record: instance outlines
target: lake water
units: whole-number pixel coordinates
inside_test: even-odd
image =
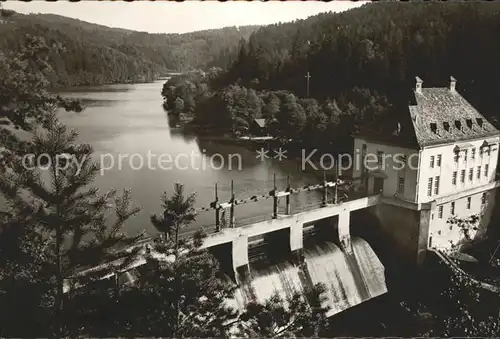
[[[231,180],[234,180],[235,199],[242,199],[259,194],[267,194],[273,187],[273,176],[276,175],[278,189],[286,189],[286,175],[290,175],[292,187],[297,187],[320,182],[317,174],[303,172],[296,161],[269,159],[262,161],[256,158],[256,152],[242,147],[210,141],[197,137],[184,135],[181,130],[171,127],[166,114],[162,107],[161,89],[164,81],[158,81],[153,83],[99,86],[80,88],[73,91],[65,91],[64,96],[82,99],[87,108],[80,114],[61,112],[61,120],[79,132],[79,141],[92,144],[97,162],[102,160],[103,170],[96,179],[95,185],[103,191],[110,189],[131,189],[134,203],[142,209],[140,214],[128,222],[125,229],[132,234],[145,229],[150,234],[156,232],[149,221],[151,213],[162,214],[160,196],[164,192],[171,193],[175,182],[184,183],[186,193],[197,192],[196,207],[208,206],[214,199],[214,185],[218,184],[219,196],[222,201],[229,201]],[[236,225],[270,217],[272,212],[272,198],[235,207]],[[296,194],[291,198],[292,210],[295,206],[318,203],[319,192]],[[215,223],[214,211],[199,213],[194,226],[212,227]],[[284,202],[280,202],[280,212],[284,207]]]

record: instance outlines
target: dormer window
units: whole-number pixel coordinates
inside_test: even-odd
[[[481,118],[476,118],[476,121],[480,128],[484,127],[483,126],[483,119]]]
[[[468,128],[471,129],[472,129],[472,125],[473,125],[472,119],[466,119],[466,123]]]
[[[456,128],[460,131],[462,131],[462,125],[460,120],[455,120],[455,124]]]
[[[437,134],[437,124],[435,123],[430,123],[430,127],[432,132],[435,134]]]
[[[449,122],[443,122],[443,127],[445,131],[450,132],[450,126]]]

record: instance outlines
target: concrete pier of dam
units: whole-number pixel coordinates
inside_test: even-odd
[[[226,228],[208,235],[205,239],[202,248],[207,249],[220,261],[227,277],[236,287],[234,298],[228,302],[242,312],[249,302],[264,302],[276,292],[285,301],[296,292],[304,291],[319,283],[326,287],[325,306],[329,308],[328,317],[387,292],[383,265],[367,241],[359,237],[351,238],[350,230],[351,212],[368,208],[381,204],[381,195],[372,195],[336,204],[327,204],[321,207],[293,214],[282,215],[278,214],[276,218],[233,228]],[[126,270],[118,274],[118,279],[133,280],[132,270],[146,263],[145,257],[141,257]]]

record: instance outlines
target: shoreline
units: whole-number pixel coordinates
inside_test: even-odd
[[[102,86],[119,85],[123,85],[146,84],[150,84],[159,81],[164,81],[168,80],[168,76],[167,78],[163,77],[159,77],[161,78],[156,78],[152,80],[144,81],[117,82],[96,83],[86,84],[78,84],[70,85],[59,87],[51,87],[50,86],[49,91],[53,92],[70,91],[73,89],[76,89],[88,87]]]
[[[284,142],[277,137],[269,136],[263,137],[247,135],[237,136],[226,133],[226,134],[212,130],[208,130],[203,126],[187,123],[180,122],[175,129],[179,130],[186,134],[195,136],[201,140],[215,142],[222,144],[239,146],[252,151],[256,151],[262,148],[270,151],[282,149],[287,153],[287,159],[300,164],[312,151],[317,150],[317,152],[308,160],[318,168],[321,168],[321,156],[328,153],[337,159],[338,154],[333,152],[328,152],[324,149],[318,149],[305,146],[303,143]],[[334,180],[337,176],[337,165],[330,169],[318,170],[311,169],[310,172],[315,174],[318,178],[323,179],[323,171],[327,181]],[[341,176],[352,176],[352,169],[342,170]]]

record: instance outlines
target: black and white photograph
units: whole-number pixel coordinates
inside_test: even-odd
[[[492,1],[93,1],[0,1],[0,338],[179,338],[500,337],[500,174],[497,170],[500,139],[500,2]]]

